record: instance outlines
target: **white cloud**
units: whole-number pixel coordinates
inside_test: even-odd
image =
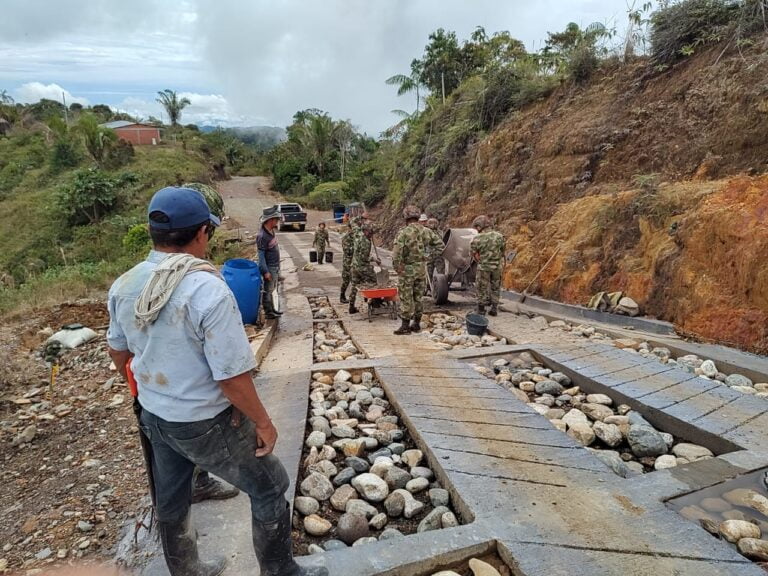
[[[200,125],[240,126],[264,124],[266,119],[255,117],[250,117],[237,114],[225,97],[219,94],[201,94],[193,92],[178,92],[178,98],[189,98],[190,104],[182,110],[181,123],[185,124],[192,123]],[[132,97],[127,97],[114,108],[145,120],[150,116],[162,118],[167,122],[167,117],[161,105],[155,101]]]
[[[69,91],[57,84],[53,83],[47,85],[40,82],[30,82],[22,85],[14,91],[16,101],[23,103],[34,103],[44,98],[61,102],[63,94],[66,101],[67,106],[73,103],[78,103],[84,105],[88,105],[89,101],[85,98],[73,96]]]

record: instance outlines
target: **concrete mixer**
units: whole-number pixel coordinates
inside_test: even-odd
[[[443,235],[443,241],[445,245],[442,255],[446,263],[446,274],[435,273],[433,278],[429,279],[434,303],[440,305],[447,303],[449,292],[455,282],[461,282],[461,289],[467,289],[475,280],[476,266],[470,248],[471,241],[478,233],[475,229],[469,228],[446,229]]]

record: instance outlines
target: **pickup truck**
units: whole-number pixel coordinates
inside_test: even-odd
[[[282,231],[289,228],[304,231],[306,227],[307,215],[299,204],[295,203],[282,203],[276,205],[278,212],[280,215],[279,230]]]

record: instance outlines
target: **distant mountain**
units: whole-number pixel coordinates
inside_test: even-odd
[[[231,134],[247,144],[250,144],[262,149],[271,149],[287,139],[287,134],[285,129],[281,127],[267,126],[233,127],[224,127],[208,125],[197,126],[202,133],[210,133],[219,130]]]

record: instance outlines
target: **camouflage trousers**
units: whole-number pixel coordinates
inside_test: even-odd
[[[376,275],[372,265],[361,269],[352,269],[351,280],[352,285],[349,298],[350,306],[354,306],[358,290],[358,286],[362,284],[376,284]]]
[[[423,306],[422,299],[426,289],[426,278],[423,272],[419,274],[405,272],[399,276],[398,290],[399,294],[400,317],[404,320],[410,321],[413,317],[422,316]]]
[[[476,276],[476,289],[479,306],[486,306],[497,307],[499,303],[501,284],[501,268],[495,270],[489,271],[478,270]]]
[[[326,245],[324,243],[316,245],[316,248],[318,263],[321,264],[325,261],[324,260],[326,249]]]
[[[341,279],[342,277],[342,282],[340,290],[341,294],[345,294],[350,284],[352,278],[351,265],[351,258],[347,259],[346,256],[343,261]]]

